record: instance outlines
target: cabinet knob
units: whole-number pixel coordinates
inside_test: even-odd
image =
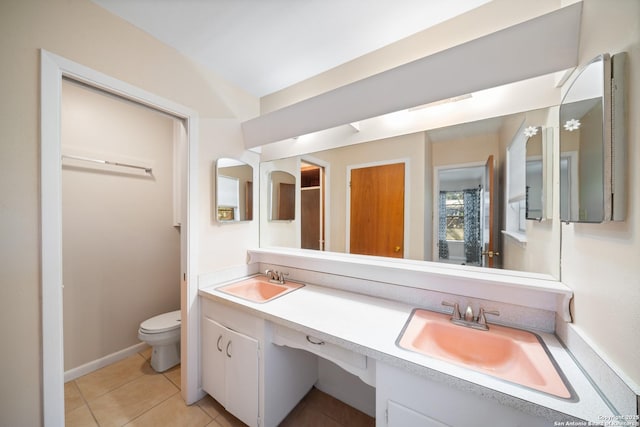
[[[232,342],[230,340],[227,344],[226,349],[226,353],[227,357],[231,358],[230,347]]]
[[[222,348],[220,344],[222,339],[222,335],[220,335],[217,341],[217,342],[216,346],[219,352],[222,352]]]

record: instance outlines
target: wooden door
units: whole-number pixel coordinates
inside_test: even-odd
[[[279,184],[278,201],[278,220],[293,220],[295,217],[295,184],[281,183]]]
[[[483,191],[484,193],[484,212],[482,213],[484,221],[483,228],[483,253],[482,266],[489,267],[497,267],[497,263],[495,257],[500,255],[496,250],[496,243],[494,237],[495,217],[494,212],[495,206],[494,157],[490,154],[485,165],[485,179]]]
[[[321,250],[321,218],[320,187],[312,188],[301,188],[301,249],[312,249]]]
[[[404,163],[352,169],[350,179],[350,253],[383,256],[400,258],[404,257],[404,211],[405,167]]]

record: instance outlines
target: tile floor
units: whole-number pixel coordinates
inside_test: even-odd
[[[163,427],[240,427],[245,425],[228,412],[209,395],[190,406],[186,405],[180,395],[180,367],[178,366],[161,374],[154,372],[149,363],[150,349],[146,350],[65,384],[65,410],[67,427],[88,426],[116,426],[139,427],[144,426]],[[282,427],[375,427],[375,420],[363,413],[314,388],[313,388],[293,410],[281,424]]]

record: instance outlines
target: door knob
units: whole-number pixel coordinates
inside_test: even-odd
[[[399,246],[395,246],[394,251],[394,252],[398,253],[400,251],[401,247]]]
[[[481,255],[486,255],[490,258],[493,258],[495,256],[499,256],[500,254],[499,252],[489,251],[485,251],[481,253],[483,254]]]

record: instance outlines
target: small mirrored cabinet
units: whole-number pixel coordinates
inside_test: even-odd
[[[239,160],[228,158],[221,158],[216,161],[216,191],[215,198],[216,202],[215,211],[215,217],[217,221],[224,223],[246,221],[251,221],[253,218],[253,167]]]
[[[269,173],[269,221],[291,221],[295,219],[295,212],[296,180],[295,176],[287,172],[275,170]]]
[[[622,53],[611,56],[607,54],[600,55],[580,69],[565,95],[560,107],[560,215],[562,221],[571,222],[597,223],[624,220],[626,215],[626,146],[625,67],[626,55]]]
[[[550,147],[552,143],[553,133],[552,129],[539,126],[528,126],[524,131],[526,137],[525,154],[526,158],[525,175],[525,198],[526,202],[525,215],[527,220],[533,220],[540,221],[552,218],[551,208],[552,204],[552,170],[553,161],[552,157],[553,153]]]

